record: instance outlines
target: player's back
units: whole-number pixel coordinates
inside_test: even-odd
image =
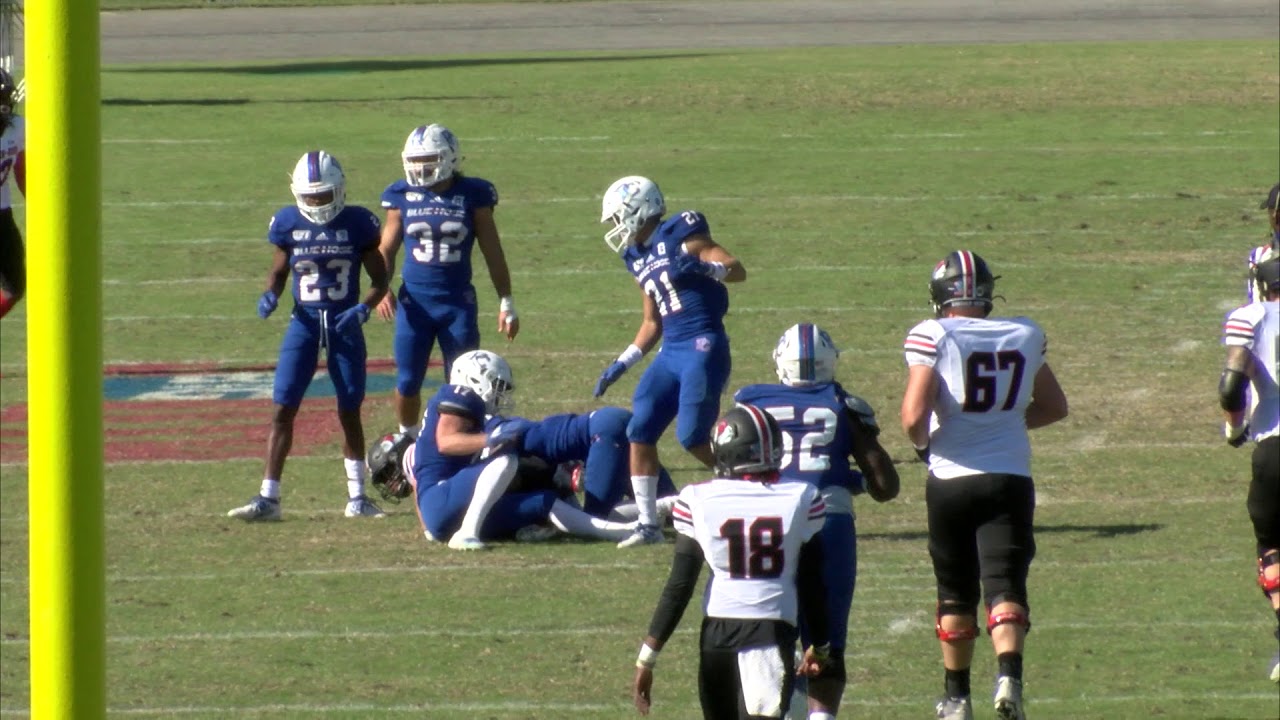
[[[1251,438],[1258,440],[1280,434],[1280,387],[1278,383],[1278,364],[1280,360],[1280,301],[1261,301],[1242,306],[1229,314],[1224,325],[1224,340],[1226,344],[1246,347],[1253,356],[1254,374],[1252,378],[1248,418]]]
[[[382,193],[381,204],[383,208],[400,210],[405,253],[402,271],[404,282],[414,290],[444,297],[464,292],[471,288],[472,274],[471,257],[475,239],[474,211],[479,208],[494,207],[498,201],[496,188],[486,180],[456,174],[450,186],[439,192],[410,185],[403,179],[394,182]]]
[[[781,472],[784,477],[812,483],[820,488],[845,487],[855,494],[864,491],[862,474],[850,465],[849,458],[852,451],[850,422],[844,399],[849,396],[837,382],[791,386],[779,383],[746,385],[735,393],[735,402],[761,407],[777,420],[783,433],[784,449]]]
[[[642,288],[656,303],[662,320],[664,341],[686,340],[702,334],[724,332],[723,319],[728,310],[728,291],[721,282],[702,275],[674,277],[670,270],[672,259],[681,253],[684,241],[691,236],[710,236],[709,226],[705,216],[695,211],[685,211],[667,218],[657,227],[643,247],[630,247],[622,255],[623,261]]]
[[[478,394],[464,386],[447,384],[442,386],[428,402],[422,429],[415,444],[414,475],[421,488],[451,477],[474,461],[473,456],[445,455],[440,451],[436,438],[437,430],[443,414],[458,415],[472,422],[475,432],[483,428],[485,413],[485,404]]]
[[[1035,377],[1044,361],[1046,347],[1043,331],[1030,318],[951,318],[924,321],[911,330],[905,343],[909,362],[929,355],[940,383],[931,426],[929,471],[937,477],[946,478],[985,473],[1003,473],[1030,476],[1030,444],[1024,415],[1031,400]]]
[[[795,580],[801,546],[820,531],[825,520],[825,505],[815,486],[807,483],[790,481],[763,483],[742,480],[714,479],[707,482],[685,486],[673,509],[672,518],[676,531],[697,541],[713,574],[704,609],[705,615],[718,618],[779,619],[795,625],[799,609]]]

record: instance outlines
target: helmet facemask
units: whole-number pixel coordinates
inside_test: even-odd
[[[291,178],[291,190],[300,213],[309,221],[322,225],[330,222],[345,208],[345,177],[342,169],[336,158],[323,151],[311,151],[304,155],[296,165]]]
[[[664,199],[658,186],[649,179],[639,176],[627,176],[616,181],[607,189],[602,201],[601,223],[613,223],[613,228],[605,234],[604,240],[613,251],[620,254],[635,244],[646,223],[650,218],[662,216],[666,212]]]
[[[789,386],[801,386],[830,383],[834,381],[840,352],[827,333],[813,324],[801,323],[788,328],[780,338],[773,354],[776,372],[780,382]]]
[[[455,174],[461,161],[460,149],[456,136],[444,126],[433,124],[415,128],[406,140],[402,155],[402,162],[407,183],[415,187],[428,187],[449,179]]]

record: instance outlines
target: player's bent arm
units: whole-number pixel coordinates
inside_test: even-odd
[[[266,284],[266,289],[272,292],[275,296],[279,297],[283,291],[290,271],[289,253],[279,246],[275,246],[271,266],[268,273]]]
[[[453,456],[468,456],[479,452],[487,445],[487,437],[485,433],[476,431],[474,427],[475,423],[471,418],[442,409],[436,429],[436,445],[441,454]]]
[[[369,308],[375,307],[387,293],[389,280],[384,259],[380,251],[376,248],[370,248],[362,254],[362,262],[370,281],[369,287],[362,301],[365,306]]]
[[[889,453],[882,447],[873,433],[859,422],[853,422],[851,432],[852,454],[864,477],[867,492],[876,502],[884,502],[894,499],[900,492],[900,479]]]
[[[829,644],[829,631],[824,574],[824,547],[821,534],[815,534],[812,538],[801,546],[796,580],[800,610],[812,646],[821,646]]]
[[[685,241],[683,246],[686,253],[692,255],[705,262],[719,263],[725,267],[726,273],[721,282],[744,282],[747,276],[745,266],[735,257],[709,237],[704,235],[696,235]]]
[[[485,260],[494,288],[500,298],[509,298],[512,292],[510,272],[501,243],[492,207],[478,208],[474,211],[473,218],[477,243]]]
[[[650,623],[648,634],[644,644],[655,653],[661,650],[676,628],[695,590],[704,559],[698,542],[684,535],[677,535],[672,564],[669,575]]]
[[[1068,401],[1049,364],[1045,363],[1040,368],[1034,380],[1031,402],[1026,411],[1026,424],[1028,429],[1040,428],[1062,420],[1068,415]]]
[[[929,445],[929,423],[937,390],[937,379],[932,367],[925,365],[911,365],[901,407],[901,422],[903,430],[914,447],[920,451]]]

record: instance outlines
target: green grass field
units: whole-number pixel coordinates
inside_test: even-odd
[[[105,359],[109,362],[272,363],[283,320],[260,321],[254,311],[270,258],[264,228],[273,210],[291,201],[286,176],[301,152],[320,147],[338,155],[349,173],[348,203],[376,206],[380,189],[400,175],[399,147],[415,124],[443,121],[460,135],[469,173],[495,181],[502,195],[497,217],[514,275],[523,334],[501,350],[514,365],[523,415],[597,408],[590,394],[597,374],[631,339],[640,316],[638,290],[602,241],[598,197],[616,176],[644,173],[661,183],[671,208],[705,211],[716,239],[745,261],[751,277],[732,291],[733,386],[772,379],[770,352],[779,333],[802,319],[822,324],[843,348],[840,379],[878,408],[894,457],[913,456],[896,420],[905,373],[900,347],[905,331],[929,314],[926,280],[934,262],[958,246],[978,251],[1000,276],[998,312],[1033,315],[1049,333],[1051,361],[1072,402],[1071,418],[1035,434],[1039,554],[1030,578],[1035,625],[1027,647],[1029,713],[1038,718],[1276,718],[1280,698],[1263,676],[1274,622],[1254,581],[1253,539],[1244,506],[1249,458],[1221,442],[1216,394],[1221,318],[1243,298],[1245,254],[1267,236],[1259,201],[1280,175],[1280,53],[1273,42],[884,47],[630,54],[572,53],[210,66],[106,67],[103,77]],[[266,717],[615,718],[628,716],[632,661],[667,569],[670,545],[620,553],[610,545],[564,542],[464,555],[424,544],[409,506],[382,521],[345,521],[338,446],[298,440],[284,480],[285,523],[247,527],[222,516],[258,488],[261,458],[106,467],[108,702],[112,717]],[[860,502],[861,574],[851,622],[847,718],[927,718],[941,686],[919,464],[905,464],[902,497],[887,505]],[[0,716],[23,717],[29,705],[27,465],[0,463]],[[653,718],[696,718],[694,607],[658,667]],[[25,403],[25,315],[17,311],[0,324],[0,405]],[[395,426],[387,395],[365,404],[369,438]],[[702,477],[670,438],[660,448],[682,484]],[[995,665],[988,646],[980,645],[974,679],[976,699],[986,697]],[[390,357],[390,326],[367,325],[372,357]],[[497,302],[477,258],[485,337]],[[638,371],[604,398],[627,405]],[[195,433],[207,419],[195,416],[172,431]]]

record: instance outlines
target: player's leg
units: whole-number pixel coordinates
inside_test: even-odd
[[[733,640],[734,630],[741,622],[716,618],[704,618],[700,631],[698,683],[699,697],[704,720],[740,720],[741,691],[738,667],[738,648]]]
[[[728,337],[711,335],[696,338],[689,346],[682,345],[678,352],[680,357],[680,375],[679,406],[676,431],[678,440],[683,447],[708,469],[714,467],[714,458],[710,445],[711,429],[719,416],[721,396],[728,381],[731,366]]]
[[[1258,581],[1276,615],[1277,625],[1274,638],[1280,642],[1280,436],[1274,436],[1260,442],[1255,446],[1252,456],[1252,477],[1247,498],[1247,508],[1254,529],[1258,560]],[[1273,681],[1280,682],[1280,649],[1270,660],[1267,670],[1268,677]]]
[[[319,324],[314,318],[302,313],[295,313],[290,319],[281,343],[274,379],[273,394],[274,405],[263,478],[259,494],[247,504],[229,511],[228,516],[246,520],[277,520],[281,518],[280,489],[284,466],[292,447],[294,422],[302,400],[314,374],[319,352]]]
[[[336,393],[337,414],[343,434],[344,471],[347,481],[347,503],[343,513],[347,517],[384,517],[385,513],[365,495],[366,467],[364,455],[365,439],[361,416],[361,410],[366,391],[367,373],[367,351],[362,331],[353,337],[345,337],[338,333],[330,333],[328,344],[328,371]]]
[[[458,527],[449,540],[449,547],[462,550],[483,549],[484,545],[480,538],[480,528],[491,510],[505,492],[515,475],[518,465],[518,457],[514,454],[506,454],[491,459],[483,465],[471,484],[470,496]]]
[[[631,535],[635,528],[634,523],[613,521],[594,516],[562,500],[557,499],[548,512],[547,517],[551,524],[561,531],[568,534],[588,538],[619,542]]]
[[[25,294],[26,269],[25,264],[25,250],[20,232],[13,218],[12,209],[8,208],[0,210],[0,318],[4,317]]]
[[[397,368],[397,384],[394,399],[399,430],[416,438],[421,429],[422,417],[421,389],[427,369],[431,349],[436,340],[437,329],[425,307],[411,296],[407,288],[402,286],[398,294],[399,310],[396,314],[393,341],[393,354]]]
[[[1023,659],[1026,634],[1030,626],[1027,587],[1028,571],[1036,550],[1033,532],[1035,494],[1031,478],[1009,475],[995,475],[984,478],[993,485],[988,496],[993,512],[978,529],[976,534],[979,551],[981,574],[988,614],[987,625],[998,664],[994,703],[997,718],[1001,720],[1023,720],[1022,701]]]
[[[822,531],[824,551],[824,576],[826,580],[829,633],[831,645],[831,657],[819,675],[808,680],[809,710],[810,719],[825,720],[836,717],[847,681],[845,658],[847,643],[848,620],[855,590],[857,570],[856,533],[849,493],[841,488],[833,488],[823,494],[829,498],[828,506],[829,512]]]
[[[463,353],[478,349],[480,345],[480,334],[478,322],[478,308],[476,303],[474,290],[469,290],[464,296],[460,305],[447,306],[435,313],[436,323],[440,330],[437,338],[443,358],[444,366],[444,382],[448,382],[453,361]]]
[[[970,499],[970,478],[941,481],[931,475],[926,479],[926,500],[930,555],[937,586],[937,610],[935,630],[940,642],[944,669],[944,699],[937,705],[938,717],[948,720],[967,720],[972,718],[970,675],[977,628],[977,608],[980,597],[978,553],[975,534],[976,528],[970,517],[975,505]]]
[[[630,444],[627,438],[627,427],[632,417],[631,411],[616,407],[607,407],[593,411],[588,418],[588,430],[591,438],[584,469],[584,490],[583,510],[590,515],[606,519],[630,489]]]
[[[772,644],[754,646],[740,649],[737,654],[740,695],[739,700],[739,717],[751,720],[780,719],[788,708],[795,676],[795,657],[796,637],[792,626],[776,623],[779,627],[780,637]]]
[[[678,365],[673,365],[672,354],[664,347],[657,354],[638,382],[633,398],[633,416],[627,427],[627,436],[630,443],[630,459],[631,485],[639,516],[639,526],[633,534],[618,545],[623,548],[660,542],[663,538],[658,519],[656,492],[660,465],[656,443],[676,415],[679,396],[679,378]]]

